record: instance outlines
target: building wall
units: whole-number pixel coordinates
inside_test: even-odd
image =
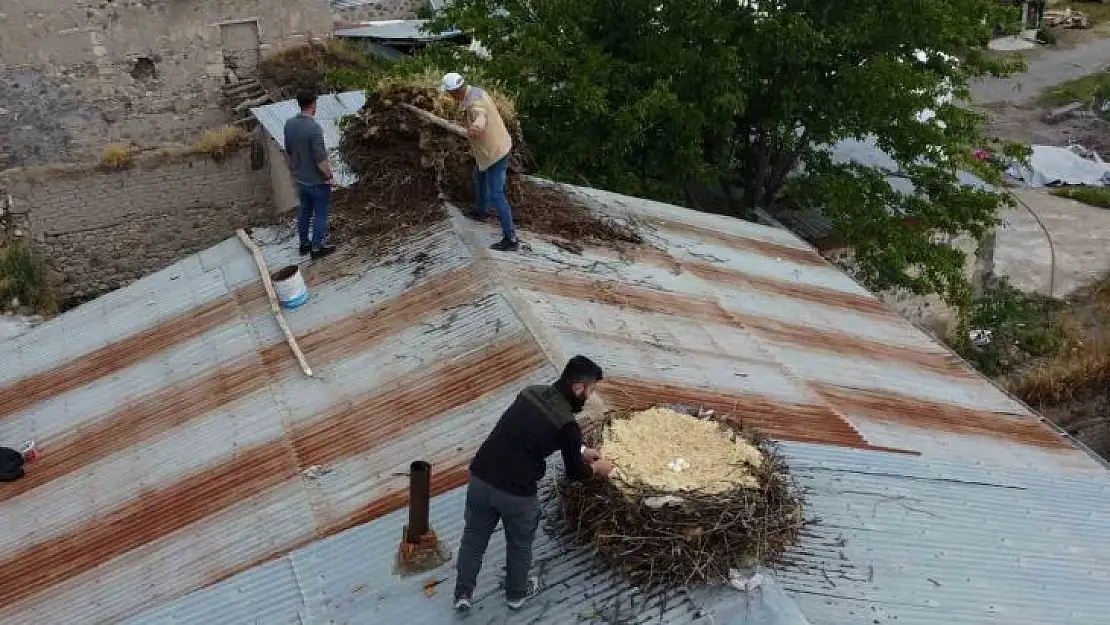
[[[274,211],[268,167],[251,149],[243,149],[218,162],[202,155],[140,160],[131,170],[104,172],[93,166],[54,167],[0,172],[0,191],[12,194],[13,212],[21,214],[32,239],[60,278],[62,298],[70,303],[86,300],[117,288],[234,235],[235,228],[273,223]]]
[[[247,76],[256,56],[329,34],[333,20],[326,0],[6,0],[0,4],[0,138],[0,169],[77,159],[95,153],[111,140],[148,147],[166,141],[189,141],[203,129],[224,122],[227,114],[221,109],[220,93],[229,64]]]
[[[342,3],[333,10],[334,21],[341,23],[354,23],[366,21],[373,21],[403,19],[415,19],[420,9],[428,4],[427,0],[375,0],[356,6],[346,6]]]

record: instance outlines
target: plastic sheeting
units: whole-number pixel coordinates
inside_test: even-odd
[[[1103,162],[1098,156],[1077,146],[1067,148],[1052,146],[1034,145],[1027,165],[1014,164],[1007,173],[1033,187],[1072,185],[1103,186],[1110,184],[1110,166]]]

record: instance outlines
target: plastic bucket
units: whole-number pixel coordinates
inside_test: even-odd
[[[283,307],[289,309],[297,308],[308,301],[308,291],[302,276],[297,266],[291,265],[272,273],[271,277],[279,303]]]

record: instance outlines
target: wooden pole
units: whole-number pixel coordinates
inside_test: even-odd
[[[401,106],[414,113],[425,121],[437,126],[451,133],[463,138],[467,138],[467,131],[462,127],[444,119],[428,111],[407,103],[400,103]]]
[[[271,308],[275,318],[298,362],[306,376],[312,377],[313,373],[296,341],[295,337],[284,318],[271,280],[267,265],[260,248],[243,229],[237,229],[237,234],[239,238],[251,252],[262,278],[264,287],[268,297]]]

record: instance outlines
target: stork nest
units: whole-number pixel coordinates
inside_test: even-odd
[[[718,423],[721,433],[746,449],[757,448],[763,459],[743,468],[744,479],[727,488],[660,488],[629,477],[637,473],[616,463],[615,477],[578,482],[562,481],[555,490],[561,515],[556,525],[574,541],[592,547],[600,558],[642,589],[667,588],[728,582],[730,570],[773,565],[780,562],[804,526],[802,495],[784,460],[770,441],[726,418],[683,408],[677,412]],[[599,449],[612,441],[612,425],[619,420],[636,419],[637,411],[618,411],[583,425],[586,446]]]
[[[425,81],[406,83],[393,80],[368,93],[366,105],[360,113],[342,120],[339,150],[359,182],[352,188],[337,192],[335,202],[336,229],[354,237],[395,238],[448,217],[441,203],[445,199],[462,206],[472,206],[475,200],[473,176],[474,163],[467,140],[430,125],[399,104],[406,103],[442,116],[451,114],[455,107]],[[517,227],[530,232],[580,244],[600,244],[619,247],[643,242],[634,224],[603,216],[558,186],[542,184],[522,176],[529,159],[516,117],[509,115],[507,125],[514,138],[506,190]]]

